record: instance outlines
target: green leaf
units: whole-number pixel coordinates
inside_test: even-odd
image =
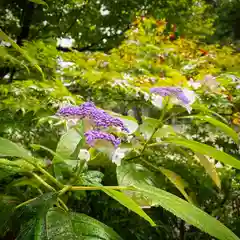
[[[17,240],[33,240],[31,239],[37,240],[48,239],[46,228],[48,224],[47,222],[46,215],[48,211],[53,205],[57,198],[57,194],[55,193],[47,193],[42,195],[25,206],[21,207],[23,208],[23,214],[20,215],[22,219],[26,218],[26,219],[30,217],[29,221],[22,226],[19,234],[17,238]]]
[[[237,143],[239,142],[239,138],[237,133],[231,128],[222,122],[221,122],[216,119],[212,117],[208,116],[194,115],[196,116],[187,116],[182,118],[187,118],[198,119],[209,123],[215,126],[220,129],[229,136]]]
[[[192,105],[192,108],[195,109],[199,110],[206,113],[210,113],[216,116],[220,119],[227,124],[228,124],[228,121],[223,117],[219,114],[211,110],[206,106],[202,104],[196,104],[196,103]]]
[[[61,137],[57,146],[56,153],[62,157],[60,158],[66,159],[70,159],[72,154],[73,154],[79,142],[81,141],[82,137],[75,128],[71,128]]]
[[[93,218],[90,217],[84,214],[75,213],[69,212],[71,213],[63,212],[62,210],[54,208],[49,211],[47,215],[47,235],[49,240],[61,240],[65,239],[72,240],[84,240],[82,239],[91,240],[123,240],[114,230],[102,223]]]
[[[167,143],[174,144],[189,148],[193,151],[199,153],[204,154],[202,155],[207,155],[219,161],[229,165],[238,169],[240,169],[240,161],[228,154],[205,144],[200,143],[192,140],[189,140],[177,138],[174,139],[170,138],[172,139],[167,139],[162,143]]]
[[[106,190],[103,190],[106,194],[113,198],[124,206],[126,207],[137,214],[142,217],[149,222],[152,226],[156,226],[156,225],[153,221],[139,206],[136,202],[127,196],[123,193],[118,191],[109,189],[104,189]]]
[[[136,119],[134,117],[126,116],[118,116],[118,118],[122,120],[124,124],[125,127],[129,130],[129,134],[131,134],[135,132],[138,128],[138,124]]]
[[[31,153],[29,152],[21,146],[7,139],[3,138],[0,137],[0,156],[4,156],[15,157],[21,158],[29,160],[32,160]]]
[[[36,64],[34,59],[33,59],[20,47],[7,35],[0,29],[0,39],[2,39],[7,42],[10,42],[13,48],[23,55],[23,57],[29,61],[41,74],[43,79],[44,79],[44,74],[41,68],[38,64]]]
[[[42,0],[30,0],[28,1],[34,2],[34,3],[48,6],[47,3]]]
[[[140,131],[144,136],[147,141],[151,136],[153,133],[155,129],[159,124],[159,120],[152,118],[145,118],[143,122],[140,126]]]
[[[121,165],[117,167],[117,176],[118,184],[122,186],[128,186],[137,183],[142,183],[146,184],[155,185],[156,181],[156,178],[154,174],[144,167],[142,165],[133,163],[131,163],[127,164]]]
[[[212,236],[217,238],[221,240],[239,240],[239,238],[225,226],[220,222],[197,207],[174,195],[165,191],[149,185],[145,185],[135,184],[134,187],[139,191],[154,201],[156,205],[159,205],[185,221],[190,224],[211,235]]]
[[[189,197],[186,191],[185,192],[185,187],[189,186],[188,185],[179,175],[174,172],[164,168],[163,167],[159,167],[159,170],[172,182],[185,198],[185,199],[191,203],[193,203],[193,202],[190,196]]]
[[[158,185],[160,181],[156,177],[154,174],[144,167],[142,165],[133,163],[128,163],[130,164],[126,164],[118,166],[116,170],[117,171],[117,175],[118,185],[125,186],[129,186],[133,185],[137,183],[153,185],[157,186]],[[152,204],[151,200],[150,200],[141,194],[134,192],[128,191],[124,191],[124,193],[130,197],[142,207],[148,207],[152,205]]]
[[[217,187],[221,189],[221,182],[217,172],[214,164],[208,160],[205,156],[199,153],[195,153],[195,154],[199,160],[201,164],[217,186]]]

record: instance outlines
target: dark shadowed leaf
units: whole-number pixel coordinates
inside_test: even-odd
[[[47,214],[47,232],[48,240],[61,240],[65,239],[72,240],[100,240],[98,239],[105,240],[123,240],[114,230],[102,223],[93,218],[90,217],[84,214],[75,213],[71,212],[71,213],[64,212],[60,209],[52,208]]]

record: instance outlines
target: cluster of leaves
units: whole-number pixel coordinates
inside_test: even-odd
[[[166,21],[142,17],[135,19],[120,46],[106,53],[98,52],[78,52],[79,48],[86,46],[89,51],[96,47],[107,47],[98,40],[96,44],[85,40],[86,36],[93,40],[96,35],[104,40],[108,34],[100,34],[99,29],[106,26],[96,17],[97,24],[83,22],[76,24],[71,11],[84,13],[82,7],[90,14],[84,21],[92,20],[91,14],[112,23],[115,29],[117,23],[109,17],[116,17],[116,2],[110,4],[104,1],[104,6],[112,13],[104,17],[99,13],[102,3],[95,4],[90,1],[79,3],[75,0],[67,3],[48,1],[46,7],[50,7],[45,29],[47,34],[60,30],[60,36],[73,20],[69,35],[82,44],[62,53],[57,51],[54,41],[39,41],[22,43],[21,48],[2,32],[3,39],[11,44],[12,48],[2,46],[4,60],[3,65],[10,64],[10,68],[15,69],[14,78],[10,76],[4,78],[1,87],[1,135],[34,149],[31,153],[20,146],[3,138],[0,139],[0,155],[5,158],[0,160],[1,176],[1,189],[4,194],[1,199],[3,222],[1,233],[6,236],[11,233],[19,239],[32,239],[35,235],[42,239],[80,239],[85,238],[100,239],[146,239],[150,234],[152,238],[179,239],[211,238],[205,232],[219,239],[238,239],[236,235],[214,218],[217,218],[238,235],[239,211],[239,179],[238,172],[240,168],[239,160],[238,135],[229,125],[238,126],[239,122],[239,77],[238,68],[240,57],[230,48],[204,44],[196,41],[181,38],[177,39],[177,33],[169,36]],[[130,135],[124,135],[125,140],[117,150],[99,147],[90,148],[85,144],[82,121],[69,128],[68,123],[54,117],[46,118],[64,104],[78,104],[84,100],[92,100],[100,107],[117,113],[109,112],[122,119],[130,131]],[[183,108],[167,103],[164,108],[151,97],[149,89],[154,86],[193,86],[199,82],[200,86],[196,91],[200,98],[192,106],[193,110],[192,115],[186,117],[186,112]],[[132,1],[128,6],[133,12],[121,12],[121,19],[128,24],[132,13],[136,14],[139,3]],[[130,215],[116,201],[139,215],[156,227],[152,229],[136,215]],[[11,18],[6,26],[7,33],[14,39],[18,36],[10,33],[11,26],[16,19]],[[119,233],[123,233],[121,237],[103,223],[81,213],[85,213],[113,227]],[[45,5],[36,7],[37,15],[45,12]],[[18,7],[23,3],[17,1],[12,11],[19,11]],[[202,80],[209,74],[213,75],[210,81]],[[90,193],[86,190],[97,190],[105,193],[94,192]],[[146,7],[153,8],[157,6],[146,3]],[[31,35],[39,31],[33,27]],[[58,17],[62,22],[53,23]],[[64,12],[59,6],[67,6]],[[137,224],[130,224],[134,218]],[[181,1],[177,8],[186,2]],[[138,226],[145,226],[139,231]],[[45,33],[40,30],[42,38]],[[117,168],[112,162],[118,163]],[[143,211],[147,207],[152,209]]]

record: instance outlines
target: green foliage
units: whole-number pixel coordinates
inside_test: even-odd
[[[11,233],[13,239],[141,239],[210,239],[214,237],[220,239],[238,239],[239,209],[239,128],[240,124],[239,71],[240,55],[235,52],[235,46],[210,45],[202,41],[212,41],[213,25],[219,20],[216,15],[210,16],[213,11],[212,3],[189,1],[95,1],[35,1],[1,1],[0,6],[0,23],[4,30],[0,50],[1,65],[0,74],[0,108],[1,112],[0,147],[0,188],[3,194],[0,198],[1,216],[0,234],[7,239]],[[91,147],[86,143],[84,135],[88,129],[97,129],[92,122],[85,118],[81,120],[75,116],[62,117],[55,115],[57,109],[70,104],[75,106],[87,101],[92,101],[109,114],[122,120],[125,126],[129,129],[128,133],[115,128],[98,129],[112,134],[122,140],[117,150],[108,142],[95,141]],[[166,87],[171,86],[180,87],[191,101],[187,104],[172,96],[165,99],[150,93],[151,87]],[[60,40],[67,37],[74,42],[70,47],[64,47]],[[218,34],[219,26],[215,26]]]

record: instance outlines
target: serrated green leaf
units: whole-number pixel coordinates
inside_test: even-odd
[[[188,223],[194,226],[216,238],[220,240],[239,240],[239,238],[225,226],[220,222],[197,207],[174,195],[158,188],[148,185],[135,184],[134,187],[149,198],[153,200],[156,205],[159,205],[165,209],[171,212]]]
[[[72,240],[84,240],[82,239],[91,240],[123,240],[114,230],[102,223],[93,218],[90,217],[84,214],[75,213],[71,212],[70,213],[64,212],[62,210],[54,208],[50,210],[47,214],[47,236],[48,236],[47,240],[61,240],[65,239]]]
[[[189,186],[188,185],[179,175],[172,171],[164,168],[163,167],[159,167],[159,170],[172,182],[185,198],[187,201],[193,204],[193,202],[191,198],[187,193],[185,190],[185,187]]]
[[[199,160],[201,164],[205,169],[208,174],[212,179],[217,186],[217,187],[221,189],[221,182],[217,172],[214,164],[208,160],[205,156],[199,153],[195,153],[195,154]]]
[[[239,142],[239,138],[237,133],[231,128],[222,122],[221,122],[216,119],[212,117],[208,116],[194,115],[196,116],[187,116],[182,118],[185,118],[198,119],[209,123],[215,126],[220,129],[229,136],[237,143]]]
[[[123,193],[118,191],[109,189],[104,189],[106,190],[103,190],[106,194],[113,198],[121,204],[145,219],[146,220],[153,226],[157,226],[156,225],[152,219],[146,214],[136,202],[127,196]]]
[[[13,48],[23,55],[41,74],[43,79],[44,79],[44,74],[41,68],[38,64],[36,64],[34,59],[33,59],[20,47],[8,36],[0,29],[0,38],[7,42],[10,42]]]
[[[190,148],[192,151],[200,153],[204,155],[207,155],[219,161],[229,165],[238,169],[240,169],[240,161],[228,154],[219,150],[208,145],[191,140],[176,138],[174,139],[170,138],[172,139],[167,139],[162,143],[167,143],[174,144],[185,147]]]

